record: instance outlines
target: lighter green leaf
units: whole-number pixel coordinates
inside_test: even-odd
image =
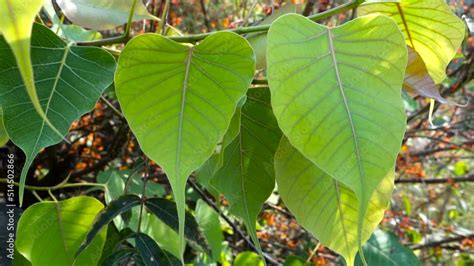
[[[32,103],[34,108],[38,114],[45,122],[57,135],[61,135],[48,119],[47,115],[42,108],[37,90],[35,85],[33,69],[31,58],[30,44],[32,27],[34,19],[40,10],[45,0],[25,0],[21,1],[15,0],[0,0],[0,33],[6,42],[10,47],[16,61],[22,80],[25,85],[24,87]]]
[[[97,265],[99,260],[106,237],[106,228],[101,231],[95,238],[87,249],[74,261],[74,256],[85,237],[96,216],[104,206],[99,201],[91,197],[81,196],[58,202],[43,202],[37,203],[29,207],[22,215],[18,224],[18,235],[16,241],[16,247],[19,252],[34,265],[71,265],[82,266]]]
[[[206,261],[207,263],[216,262],[220,262],[220,257],[223,245],[224,238],[221,227],[219,218],[219,214],[203,201],[199,199],[196,206],[196,220],[203,232],[211,248],[212,252],[212,258]]]
[[[401,0],[400,3],[368,3],[359,7],[358,11],[360,15],[373,14],[380,14],[388,16],[395,20],[399,27],[403,32],[406,39],[406,43],[419,53],[435,83],[441,83],[446,77],[446,67],[455,55],[463,40],[465,35],[465,23],[457,16],[453,12],[447,4],[445,0],[432,0],[428,1],[410,0]]]
[[[47,28],[35,23],[32,38],[32,61],[36,77],[35,82],[41,104],[48,118],[60,132],[61,136],[55,133],[37,113],[26,92],[13,55],[4,40],[0,39],[0,85],[0,104],[3,108],[5,127],[11,140],[25,152],[26,160],[20,179],[20,203],[22,200],[25,181],[28,170],[36,155],[45,147],[59,143],[67,132],[72,122],[80,117],[94,107],[102,92],[112,83],[115,64],[113,57],[107,52],[99,48],[69,46]]]
[[[256,218],[264,203],[271,194],[275,186],[274,175],[273,159],[281,137],[281,132],[272,112],[270,101],[270,93],[267,88],[251,89],[247,94],[247,100],[242,109],[240,133],[230,145],[224,150],[224,161],[223,166],[214,176],[211,180],[213,187],[220,191],[229,200],[230,208],[230,212],[242,218],[255,245],[260,249],[259,241],[256,235]]]
[[[358,210],[360,217],[365,217],[371,196],[383,178],[393,170],[406,126],[406,116],[404,112],[401,91],[407,59],[407,51],[403,36],[394,22],[389,18],[382,16],[367,16],[356,19],[336,28],[330,28],[317,24],[302,16],[291,14],[280,18],[273,23],[269,31],[268,64],[269,83],[272,94],[272,106],[281,129],[295,148],[322,170],[354,191],[358,200]],[[363,220],[359,218],[359,231],[363,230]]]
[[[264,262],[256,253],[247,251],[239,254],[236,257],[233,265],[236,266],[264,266],[265,264]]]
[[[283,137],[275,157],[275,170],[279,193],[285,204],[295,216],[298,222],[313,234],[322,244],[339,253],[345,258],[348,265],[353,265],[358,248],[358,223],[357,198],[354,192],[340,182],[335,180],[307,159],[290,144],[286,138]],[[380,183],[371,197],[365,220],[361,238],[363,242],[367,241],[383,217],[384,212],[388,206],[394,185],[394,176],[392,170]]]
[[[4,126],[3,117],[3,110],[0,106],[0,147],[4,146],[9,140],[9,137]]]
[[[172,186],[180,220],[180,235],[181,251],[184,252],[184,227],[185,187],[188,176],[202,165],[213,153],[215,148],[226,132],[239,100],[244,96],[254,75],[255,61],[252,49],[245,39],[233,33],[227,32],[219,32],[208,37],[196,46],[182,45],[156,34],[147,34],[135,38],[128,43],[121,55],[115,79],[117,95],[125,116],[142,149],[148,157],[155,161],[164,169]]]
[[[127,23],[133,1],[131,0],[56,0],[58,5],[66,17],[74,23],[83,27],[98,30],[112,29],[123,24]],[[147,19],[152,19],[157,20],[159,19],[149,13],[141,0],[137,0],[132,21]]]
[[[390,232],[385,232],[381,230],[376,230],[364,247],[363,249],[366,256],[368,265],[400,266],[410,265],[411,266],[418,266],[422,265],[412,250],[404,246],[400,241],[397,236]],[[355,265],[363,265],[359,257],[357,257]]]

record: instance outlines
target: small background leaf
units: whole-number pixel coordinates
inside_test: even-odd
[[[405,247],[393,233],[380,230],[376,230],[363,248],[364,254],[368,265],[400,266],[408,265],[413,266],[423,265],[421,263],[411,249]],[[357,257],[355,265],[359,266],[363,265],[358,255]]]
[[[236,257],[233,265],[236,266],[263,266],[265,265],[264,261],[260,258],[260,256],[253,252],[250,252],[246,251],[248,252],[243,252],[237,255],[237,257]]]
[[[212,208],[203,201],[199,199],[196,206],[196,220],[199,225],[202,229],[207,240],[211,248],[212,252],[212,257],[206,260],[206,263],[219,262],[220,260],[224,238],[221,227],[219,218],[219,214],[215,212]]]
[[[137,251],[142,260],[145,265],[150,266],[155,266],[153,265],[159,266],[163,265],[178,266],[182,265],[179,259],[168,253],[162,250],[152,238],[147,235],[142,233],[139,233],[135,236]]]

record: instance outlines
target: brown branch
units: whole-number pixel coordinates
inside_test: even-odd
[[[435,184],[453,183],[466,182],[474,182],[474,175],[470,175],[472,176],[462,177],[442,178],[436,178],[424,179],[420,178],[402,179],[396,179],[395,182],[396,184],[407,183],[414,183]]]
[[[194,181],[190,179],[188,179],[188,183],[201,197],[208,205],[212,208],[232,227],[233,231],[237,233],[248,245],[253,251],[258,251],[254,244],[253,243],[238,226],[227,217],[219,208],[210,197],[207,196],[205,192]],[[278,261],[265,252],[263,252],[263,254],[266,260],[270,263],[275,265],[279,265]]]
[[[309,16],[312,12],[314,8],[314,6],[316,2],[316,0],[308,0],[307,4],[306,5],[302,14],[304,16]]]
[[[442,246],[442,245],[450,243],[462,241],[462,240],[470,238],[474,238],[474,234],[469,234],[471,235],[464,236],[460,236],[448,238],[439,241],[429,242],[424,244],[420,244],[411,246],[412,251],[413,250],[424,249],[429,248]]]

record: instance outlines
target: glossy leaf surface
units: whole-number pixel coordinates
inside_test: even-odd
[[[33,30],[31,55],[36,78],[35,77],[36,86],[41,105],[52,124],[65,136],[72,122],[92,109],[103,91],[112,83],[115,64],[113,57],[107,52],[99,48],[69,46],[46,27],[36,24]],[[59,143],[63,138],[55,133],[37,113],[27,94],[13,55],[4,40],[0,39],[0,88],[0,104],[3,108],[4,114],[4,124],[10,139],[26,153],[26,161],[20,178],[20,203],[23,197],[23,188],[28,170],[36,155],[44,148]]]

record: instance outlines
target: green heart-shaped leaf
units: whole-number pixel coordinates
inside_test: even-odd
[[[115,64],[113,57],[107,52],[99,48],[91,47],[80,47],[68,45],[46,27],[36,24],[33,29],[31,54],[35,75],[35,82],[41,105],[47,117],[62,134],[57,135],[37,113],[27,94],[13,54],[4,40],[0,39],[0,90],[0,104],[3,108],[5,128],[11,140],[25,152],[26,160],[20,179],[20,203],[23,197],[23,190],[28,169],[36,155],[45,147],[59,143],[66,134],[72,122],[80,117],[94,107],[102,92],[112,83]]]
[[[33,22],[35,17],[39,12],[45,0],[25,0],[21,1],[13,0],[0,0],[0,33],[10,48],[16,60],[21,77],[25,85],[24,87],[37,113],[52,129],[56,134],[61,135],[59,131],[53,125],[50,121],[42,108],[35,84],[32,62],[30,57],[31,55],[30,41]]]
[[[244,220],[248,232],[256,246],[260,251],[260,245],[256,233],[256,219],[264,203],[271,194],[275,186],[274,175],[273,159],[281,137],[281,132],[272,111],[270,103],[270,93],[268,89],[263,88],[249,90],[247,94],[247,100],[241,111],[241,120],[239,134],[224,150],[223,166],[217,171],[211,180],[212,186],[222,193],[229,200],[230,208],[230,212],[240,217]]]
[[[283,137],[275,157],[275,171],[279,194],[286,205],[295,216],[299,223],[312,233],[322,244],[341,254],[345,258],[347,265],[353,265],[358,248],[358,225],[357,196],[348,187],[328,175],[307,159],[290,144],[286,138]],[[380,222],[389,203],[394,184],[394,174],[392,170],[382,181],[371,196],[368,210],[364,220],[361,239],[364,244]]]
[[[97,265],[105,242],[107,229],[105,228],[97,234],[88,248],[77,259],[74,256],[81,243],[85,238],[97,215],[104,206],[97,199],[90,197],[85,197],[81,196],[58,202],[43,202],[37,203],[29,207],[22,215],[18,223],[17,238],[15,244],[16,249],[27,259],[34,265],[75,265],[79,266],[92,265]]]
[[[407,44],[419,53],[435,83],[441,83],[446,77],[446,67],[455,55],[463,40],[465,35],[465,25],[463,21],[452,12],[451,8],[447,5],[445,0],[432,0],[428,1],[410,0],[401,0],[400,3],[368,3],[359,7],[358,12],[360,15],[373,14],[379,14],[388,16],[394,19],[404,34]]]
[[[393,170],[396,158],[405,131],[406,121],[401,93],[407,59],[407,51],[403,36],[394,22],[389,18],[382,16],[370,16],[359,18],[335,28],[330,28],[317,24],[302,16],[290,14],[277,19],[271,26],[268,38],[268,75],[272,98],[272,106],[281,129],[295,148],[322,170],[354,191],[358,199],[359,231],[363,228],[363,220],[372,194],[386,175]]]
[[[211,35],[196,46],[182,45],[156,34],[148,34],[134,38],[127,44],[120,57],[118,70],[115,78],[117,95],[124,114],[143,151],[163,168],[171,183],[177,205],[180,222],[180,238],[182,250],[184,250],[184,227],[185,187],[188,176],[202,165],[213,153],[216,146],[226,132],[239,100],[244,96],[253,77],[255,68],[255,59],[252,49],[245,39],[233,33],[222,32]]]

